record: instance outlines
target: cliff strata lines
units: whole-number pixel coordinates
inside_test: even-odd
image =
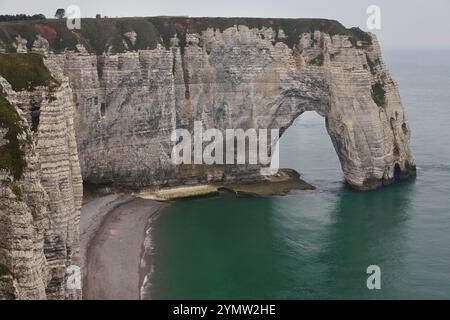
[[[171,131],[177,128],[192,130],[194,121],[202,121],[205,129],[262,128],[285,130],[304,111],[315,111],[325,117],[328,131],[340,160],[346,181],[356,189],[369,190],[400,180],[415,176],[415,164],[409,147],[410,131],[407,116],[400,99],[397,86],[386,70],[376,37],[355,27],[348,29],[335,21],[320,19],[195,18],[177,17],[152,17],[154,18],[83,19],[80,31],[67,31],[63,21],[49,21],[1,24],[0,45],[4,51],[37,52],[48,55],[47,61],[62,70],[69,80],[76,106],[74,123],[83,179],[88,182],[138,187],[152,185],[170,185],[216,181],[254,180],[259,178],[259,166],[215,166],[189,165],[173,166],[169,158],[173,144],[170,140]]]
[[[16,124],[18,128],[17,140],[15,150],[10,146],[15,139],[7,133],[2,122],[2,156],[1,171],[2,183],[1,192],[2,198],[0,215],[2,230],[0,237],[0,263],[8,270],[12,280],[5,287],[16,289],[5,289],[5,297],[44,299],[81,298],[81,290],[66,288],[68,266],[79,265],[79,214],[81,205],[82,185],[73,124],[73,104],[72,95],[67,81],[54,66],[51,74],[43,62],[42,57],[31,55],[23,55],[19,57],[3,55],[0,60],[11,59],[21,59],[21,63],[9,67],[15,68],[15,73],[10,73],[5,66],[0,71],[0,82],[2,90],[2,101],[7,104],[11,114],[17,114]],[[23,76],[38,81],[32,84],[22,81]],[[11,124],[11,117],[2,111],[2,118],[8,118]],[[16,166],[21,164],[20,173]],[[0,285],[0,292],[5,288]]]
[[[174,128],[192,129],[194,121],[202,121],[204,128],[257,128],[275,128],[284,131],[304,111],[315,111],[326,118],[327,128],[341,162],[343,173],[350,186],[362,190],[370,190],[395,181],[415,176],[415,164],[409,147],[410,133],[407,116],[400,99],[397,86],[390,76],[383,62],[378,42],[374,36],[351,29],[339,30],[319,23],[315,32],[307,32],[302,20],[292,29],[284,30],[280,27],[293,28],[283,20],[275,20],[266,27],[267,20],[250,20],[255,26],[238,25],[228,26],[233,19],[217,20],[215,24],[226,21],[222,30],[210,21],[192,19],[187,22],[176,24],[170,42],[165,39],[167,26],[155,29],[161,32],[161,42],[152,49],[130,50],[126,52],[107,53],[97,56],[85,50],[51,56],[69,78],[77,108],[75,123],[82,171],[85,180],[94,183],[109,183],[136,187],[150,185],[170,185],[228,180],[258,179],[260,168],[253,166],[173,166],[169,158],[173,144],[170,140],[170,134]]]
[[[35,148],[30,137],[31,133],[21,111],[15,108],[6,98],[4,90],[5,82],[1,81],[0,106],[2,114],[0,121],[0,209],[0,299],[42,299],[46,297],[45,290],[48,280],[47,265],[43,249],[43,238],[47,223],[46,207],[48,199],[39,179],[39,163]]]

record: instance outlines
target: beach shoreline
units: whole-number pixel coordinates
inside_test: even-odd
[[[246,183],[201,184],[197,185],[168,187],[131,194],[116,193],[102,196],[103,191],[94,188],[89,191],[89,195],[81,210],[80,232],[81,248],[81,266],[83,278],[83,299],[90,300],[127,300],[150,299],[148,287],[148,278],[152,271],[152,262],[150,258],[152,246],[150,234],[152,221],[159,213],[174,201],[191,198],[206,197],[228,191],[238,197],[257,197],[282,196],[288,194],[292,190],[315,190],[313,186],[302,180],[296,171],[289,169],[280,169],[276,175],[266,177],[262,180]]]
[[[82,207],[81,222],[81,264],[83,276],[83,300],[137,300],[141,298],[140,292],[145,271],[141,267],[142,255],[145,251],[144,242],[151,218],[169,205],[170,203],[138,198],[132,196],[110,195],[91,200]]]

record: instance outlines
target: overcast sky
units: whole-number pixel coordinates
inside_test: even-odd
[[[29,14],[42,13],[49,17],[53,16],[57,8],[66,8],[70,5],[79,5],[83,17],[93,17],[97,13],[111,17],[120,16],[147,16],[170,15],[209,16],[225,16],[305,18],[310,17],[336,19],[348,27],[358,26],[365,30],[368,16],[366,10],[369,5],[378,5],[381,10],[381,30],[376,32],[381,41],[383,47],[450,47],[450,0],[444,0],[313,0],[228,0],[224,1],[202,0],[128,0],[121,1],[101,0],[0,0],[0,14],[11,14],[22,13]]]

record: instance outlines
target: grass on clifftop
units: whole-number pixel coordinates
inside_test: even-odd
[[[15,179],[19,179],[22,177],[23,171],[26,165],[25,154],[22,147],[18,137],[24,133],[18,113],[15,109],[4,96],[0,95],[0,128],[7,129],[6,135],[1,138],[8,141],[6,144],[0,145],[0,168],[8,171],[13,175]]]
[[[298,43],[299,37],[302,33],[311,33],[315,31],[321,31],[333,35],[348,35],[357,41],[361,41],[364,43],[371,44],[371,36],[358,28],[352,28],[348,29],[338,22],[334,20],[322,19],[291,19],[269,18],[251,18],[241,17],[219,18],[221,17],[210,18],[206,17],[202,18],[176,17],[153,17],[148,18],[157,28],[164,40],[164,44],[168,47],[171,36],[176,33],[182,46],[185,39],[186,32],[193,33],[199,33],[209,28],[219,29],[221,31],[236,25],[244,25],[250,28],[271,28],[277,32],[282,29],[286,35],[286,39],[275,39],[284,42],[291,48]]]
[[[42,56],[33,53],[29,54],[21,54],[14,53],[12,54],[0,54],[0,75],[6,79],[11,84],[12,88],[16,91],[28,90],[29,92],[38,86],[49,86],[58,84],[56,80],[52,76],[42,60]]]
[[[30,49],[32,48],[33,42],[36,38],[37,32],[32,26],[31,20],[26,22],[2,22],[0,25],[0,44],[4,43],[3,44],[7,52],[15,52],[14,44],[18,35],[27,40],[27,48]]]
[[[209,17],[194,18],[188,17],[125,17],[123,18],[82,18],[81,23],[81,30],[67,30],[66,19],[51,19],[35,21],[0,22],[0,47],[2,46],[9,52],[15,52],[14,45],[17,34],[27,40],[27,46],[30,50],[38,34],[48,41],[52,50],[58,53],[67,50],[76,50],[76,43],[83,44],[88,51],[99,55],[111,48],[113,52],[122,52],[127,50],[124,41],[128,47],[128,50],[153,49],[160,43],[167,48],[170,46],[170,40],[176,33],[182,48],[186,45],[186,33],[200,33],[209,28],[217,29],[221,31],[236,25],[244,25],[250,28],[271,28],[278,33],[281,28],[284,32],[287,38],[275,40],[284,42],[292,49],[298,42],[300,34],[321,31],[332,35],[348,35],[354,45],[359,41],[366,45],[371,44],[371,38],[369,34],[358,28],[346,28],[337,21],[325,19],[285,19],[233,17],[229,18]],[[131,30],[137,33],[136,43],[134,45],[123,35]]]

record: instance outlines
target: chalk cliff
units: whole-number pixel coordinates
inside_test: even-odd
[[[2,154],[0,198],[0,298],[80,298],[81,291],[68,288],[66,282],[79,264],[79,212],[82,194],[81,179],[89,183],[133,187],[190,184],[215,181],[258,180],[261,168],[257,165],[173,165],[169,158],[174,142],[169,139],[173,130],[183,128],[192,131],[194,121],[202,121],[204,129],[262,128],[286,130],[304,111],[315,111],[325,118],[326,126],[340,160],[344,176],[349,185],[360,190],[369,190],[415,176],[416,170],[409,144],[410,134],[408,119],[397,88],[384,63],[376,37],[355,28],[347,29],[335,21],[315,19],[183,18],[82,19],[81,30],[68,31],[64,21],[49,20],[19,23],[0,23],[0,70],[2,94],[2,118],[7,110],[16,112],[16,155],[12,158],[16,165],[20,154],[21,173]],[[44,83],[37,83],[35,74],[27,75],[27,69],[17,80],[13,69],[5,67],[24,57],[44,57],[36,72],[44,72]],[[0,149],[10,151],[12,129],[3,120],[0,130]]]
[[[409,145],[410,135],[408,120],[400,99],[397,86],[390,76],[383,62],[379,46],[375,36],[352,29],[335,32],[330,26],[318,24],[316,31],[302,31],[302,21],[292,25],[274,21],[252,27],[227,21],[230,25],[222,29],[212,26],[198,26],[203,20],[180,20],[169,40],[151,49],[132,50],[133,42],[128,41],[127,50],[121,53],[96,55],[83,50],[50,57],[61,66],[69,79],[77,106],[75,123],[82,171],[85,181],[136,186],[193,183],[222,180],[257,179],[260,168],[253,166],[232,166],[172,165],[169,159],[173,145],[169,134],[176,128],[192,129],[194,121],[202,121],[204,129],[213,128],[224,130],[230,128],[279,128],[283,133],[302,112],[313,110],[325,117],[328,131],[340,160],[346,181],[356,189],[369,190],[415,175],[415,168]]]
[[[68,82],[55,68],[52,73],[54,78],[45,73],[47,67],[42,63],[42,58],[36,55],[13,56],[1,58],[3,68],[0,72],[6,79],[0,76],[1,100],[2,104],[0,146],[1,151],[0,162],[0,264],[4,270],[0,277],[0,298],[35,299],[46,299],[81,298],[81,288],[77,288],[76,284],[67,286],[67,280],[76,280],[77,275],[69,276],[79,265],[79,219],[82,196],[82,185],[73,124],[74,104]],[[32,68],[30,79],[41,79],[42,83],[24,86],[21,77],[31,71],[26,66]],[[9,62],[14,62],[13,73],[8,72],[11,68],[3,64],[7,58]],[[51,81],[43,81],[46,74]]]

